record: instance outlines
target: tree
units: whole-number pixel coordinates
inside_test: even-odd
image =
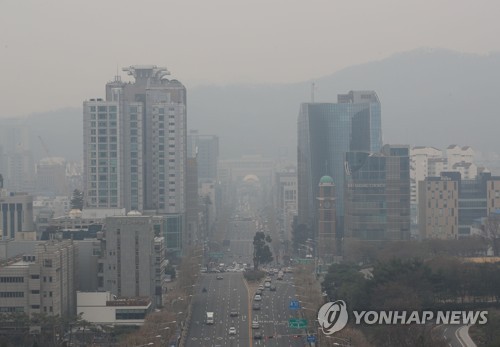
[[[272,241],[271,237],[263,232],[256,232],[253,243],[254,247],[253,259],[254,263],[254,270],[258,270],[260,264],[266,264],[272,262],[274,259],[271,251],[269,245]]]
[[[329,269],[322,283],[322,288],[327,294],[330,300],[334,300],[341,299],[346,301],[352,309],[366,309],[368,302],[367,289],[368,281],[360,271],[359,266],[348,264],[333,264]]]
[[[494,257],[499,255],[500,231],[500,216],[497,214],[490,214],[490,216],[485,220],[484,229],[485,238],[490,242],[493,252]]]
[[[84,196],[83,192],[77,189],[76,188],[73,192],[70,204],[71,204],[71,209],[77,209],[81,210],[83,209],[84,201]]]
[[[165,271],[165,273],[166,275],[170,275],[172,280],[176,278],[176,271],[174,267],[170,263],[166,266]]]

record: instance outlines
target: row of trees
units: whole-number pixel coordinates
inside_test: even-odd
[[[336,264],[331,266],[322,284],[330,300],[342,299],[347,303],[349,311],[356,310],[396,310],[400,311],[427,310],[467,310],[482,309],[500,303],[500,264],[486,263],[467,263],[455,258],[436,258],[427,262],[415,259],[394,259],[376,264],[369,272],[366,268],[362,273],[359,266],[351,264]],[[434,334],[431,325],[374,325],[363,327],[363,331],[374,346],[418,346],[435,347],[448,346],[439,334]]]
[[[48,315],[44,313],[34,314],[30,317],[25,313],[17,312],[15,313],[8,313],[0,314],[0,346],[4,347],[17,346],[37,346],[41,347],[48,346],[63,346],[75,341],[77,338],[72,332],[78,330],[78,340],[81,341],[90,338],[90,324],[79,315],[70,318],[66,318],[56,315],[57,316]],[[68,330],[69,334],[65,334]]]
[[[343,245],[346,262],[369,264],[374,264],[378,262],[387,262],[393,258],[410,259],[416,258],[421,259],[427,259],[444,256],[457,257],[485,256],[491,242],[482,237],[470,237],[472,238],[453,240],[442,240],[432,239],[419,241],[415,240],[407,241],[370,241],[347,238],[343,240]]]
[[[406,260],[396,259],[376,264],[372,269],[373,279],[366,275],[370,272],[360,272],[360,267],[352,264],[336,264],[331,266],[322,284],[323,288],[331,299],[344,299],[353,310],[373,309],[378,310],[410,310],[435,309],[447,306],[451,307],[466,304],[473,307],[481,303],[500,303],[500,265],[493,263],[467,263],[455,258],[436,258],[426,263],[417,259]]]

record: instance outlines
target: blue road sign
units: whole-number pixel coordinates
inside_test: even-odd
[[[297,300],[291,300],[289,305],[289,309],[294,310],[300,309],[300,302]]]
[[[311,343],[315,343],[316,341],[316,336],[312,335],[308,335],[307,338],[307,342]]]

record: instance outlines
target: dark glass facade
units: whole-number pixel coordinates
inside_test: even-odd
[[[344,165],[345,153],[354,150],[358,151],[377,152],[381,149],[382,142],[381,125],[381,107],[375,92],[351,92],[345,95],[339,95],[339,103],[305,103],[301,105],[298,121],[298,223],[306,224],[316,230],[315,215],[317,208],[318,183],[323,175],[331,176],[337,189],[337,207],[336,211],[337,229],[341,235],[343,229],[344,209],[343,201],[344,191]]]
[[[461,180],[458,174],[459,186],[459,209],[458,220],[459,236],[469,236],[471,227],[474,223],[477,220],[488,215],[487,210],[487,181],[492,179],[491,173],[482,173],[474,180]]]
[[[409,164],[409,148],[405,146],[394,147],[385,145],[381,153],[357,152],[346,152],[345,201],[345,236],[368,240],[405,240],[410,238],[410,187]]]

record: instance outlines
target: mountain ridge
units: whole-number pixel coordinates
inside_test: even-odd
[[[500,124],[496,102],[500,82],[500,53],[494,52],[484,55],[457,52],[444,49],[424,48],[398,53],[386,58],[345,68],[334,73],[315,80],[315,102],[336,102],[336,95],[351,90],[375,90],[380,98],[382,109],[383,142],[414,145],[425,145],[443,148],[452,143],[471,146],[478,151],[487,152],[499,147],[500,140],[496,134],[495,125]],[[285,84],[240,84],[219,86],[213,85],[195,87],[188,91],[188,129],[197,129],[204,134],[217,134],[220,138],[221,157],[237,157],[243,154],[264,154],[271,157],[286,156],[290,159],[295,159],[297,117],[301,103],[310,101],[312,80]],[[44,139],[53,156],[62,156],[75,160],[82,157],[82,108],[65,108],[53,111],[33,114],[18,120],[31,125],[33,142],[39,135]],[[46,156],[34,142],[36,151],[35,157]]]

